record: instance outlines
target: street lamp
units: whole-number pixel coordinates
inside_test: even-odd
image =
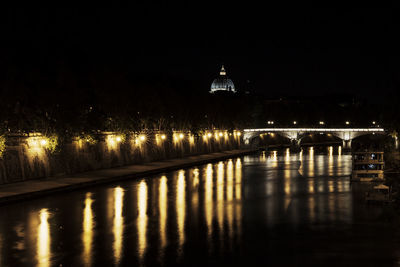
[[[296,125],[297,123],[297,121],[293,121],[293,124]]]

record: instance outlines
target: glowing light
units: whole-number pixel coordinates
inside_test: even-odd
[[[220,131],[219,136],[222,137],[223,135],[222,131],[221,133]]]
[[[193,135],[189,135],[189,143],[192,147],[194,144],[194,136]]]
[[[115,265],[118,265],[120,261],[122,249],[123,233],[123,223],[124,219],[122,214],[123,208],[123,198],[124,192],[122,188],[117,186],[114,190],[114,213],[113,232],[114,238],[113,249],[114,255]]]
[[[117,136],[116,139],[117,142],[121,142],[122,140],[123,139],[119,136]]]
[[[211,241],[212,235],[212,229],[213,209],[213,171],[212,164],[208,164],[207,166],[206,173],[205,188],[204,193],[205,202],[204,200],[205,210],[205,215],[208,233],[208,241]]]
[[[290,150],[288,147],[286,150],[286,155],[285,160],[288,164],[290,161]]]
[[[241,192],[242,174],[242,169],[241,158],[237,159],[235,166],[235,199],[240,200],[241,198]]]
[[[297,121],[293,121],[293,124],[296,125],[297,123]]]
[[[160,230],[159,228],[160,234],[160,242],[162,251],[165,247],[167,243],[167,234],[166,230],[167,216],[167,189],[168,191],[167,184],[167,179],[165,175],[161,177],[159,185],[159,212]]]
[[[146,183],[143,179],[139,184],[138,189],[137,199],[138,207],[137,230],[138,232],[138,251],[140,260],[143,260],[143,258],[145,254],[147,246],[147,241],[146,237],[147,233],[147,187]]]
[[[40,139],[40,143],[43,147],[44,146],[47,144],[47,140],[43,139],[41,141]]]
[[[208,137],[212,137],[212,134],[210,133],[207,134]]]
[[[217,200],[217,220],[221,236],[223,236],[223,231],[224,231],[223,227],[224,219],[224,204],[223,200],[224,194],[224,164],[223,162],[219,162],[217,172],[217,184],[216,188]]]
[[[320,121],[319,123],[320,125],[324,125],[325,124],[324,121]]]
[[[146,136],[144,135],[140,135],[139,137],[141,141],[145,141],[146,140]]]
[[[351,123],[348,121],[345,122],[347,126],[348,125]]]
[[[47,209],[41,209],[39,214],[40,218],[40,223],[38,228],[37,245],[37,252],[38,266],[44,267],[46,266],[50,266],[50,256],[51,252],[50,249],[51,238],[50,234],[49,223],[48,224],[49,213]]]
[[[313,194],[314,192],[314,185],[312,180],[309,180],[308,183],[308,190],[310,194]]]
[[[184,138],[184,134],[180,133],[182,134],[179,134],[179,138],[182,139]]]
[[[166,135],[164,133],[162,136],[161,134],[161,139],[164,140],[166,139]]]
[[[241,132],[237,132],[236,134],[237,136],[241,136]]]
[[[186,207],[185,198],[185,171],[181,170],[178,174],[177,186],[176,197],[176,207],[177,219],[178,239],[179,251],[182,251],[182,247],[184,243],[185,239],[185,211]]]
[[[309,176],[312,177],[314,176],[314,149],[315,148],[311,147],[309,149],[309,167],[308,165],[309,172]]]
[[[89,191],[86,195],[85,203],[85,207],[83,211],[83,230],[82,237],[83,247],[83,251],[82,258],[85,265],[86,266],[91,266],[92,264],[92,252],[93,234],[93,230],[94,224],[93,220],[92,205],[93,200],[91,198],[91,194]]]
[[[374,121],[372,121],[372,124],[375,125],[377,123]]]

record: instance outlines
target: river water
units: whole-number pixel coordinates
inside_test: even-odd
[[[261,152],[257,154],[199,166],[145,178],[54,195],[0,207],[0,266],[223,266],[262,266],[334,266],[346,264],[353,266],[397,266],[400,258],[400,248],[397,236],[398,224],[391,207],[367,206],[362,200],[363,192],[348,180],[351,170],[351,155],[342,154],[339,147],[328,147],[318,151],[308,147],[299,153],[292,153],[288,150]]]

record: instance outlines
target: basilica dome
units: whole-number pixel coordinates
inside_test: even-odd
[[[215,78],[211,85],[210,93],[214,93],[218,91],[223,91],[236,93],[235,87],[231,79],[230,79],[226,76],[226,72],[224,68],[224,66],[222,66],[219,77]]]

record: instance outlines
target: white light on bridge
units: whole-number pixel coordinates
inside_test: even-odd
[[[324,125],[324,121],[320,121],[319,123],[320,125]]]
[[[268,121],[267,124],[273,125],[274,123],[274,121]]]
[[[293,124],[296,125],[297,123],[297,121],[293,121]]]
[[[348,125],[351,123],[348,121],[345,122],[347,126]]]
[[[372,121],[372,124],[375,125],[377,123],[374,121]]]

